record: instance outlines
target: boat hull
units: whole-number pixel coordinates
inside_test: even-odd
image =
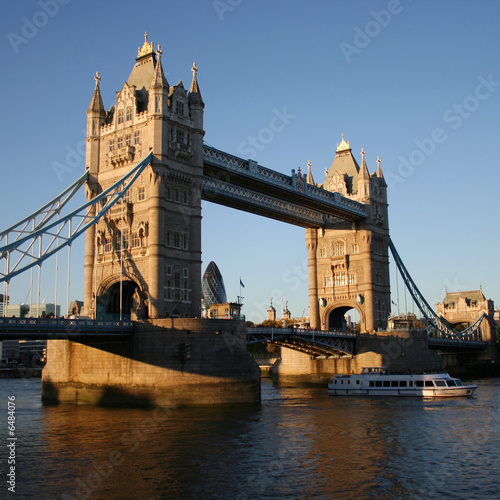
[[[337,389],[328,387],[328,392],[330,396],[372,396],[395,397],[468,397],[472,397],[478,386],[463,386],[463,387],[447,391],[448,390],[438,390],[432,389],[417,391],[419,390],[412,390],[370,389]]]
[[[450,377],[447,373],[418,374],[404,375],[391,374],[381,367],[365,368],[360,375],[337,375],[328,385],[328,393],[332,396],[367,396],[432,398],[439,397],[472,397],[478,386],[471,384],[465,385],[458,379]]]

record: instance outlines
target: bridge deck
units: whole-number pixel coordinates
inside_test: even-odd
[[[85,319],[62,319],[40,318],[0,318],[0,340],[15,339],[21,339],[25,340],[30,339],[36,340],[57,339],[61,338],[75,340],[93,337],[106,338],[121,338],[128,337],[134,333],[134,325],[132,321],[109,321]]]

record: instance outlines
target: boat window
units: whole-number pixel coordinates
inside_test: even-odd
[[[375,386],[375,382],[374,381],[370,381],[369,384],[370,387],[374,387]]]
[[[359,384],[360,382],[359,378],[357,381],[356,379],[356,384]]]
[[[378,387],[382,387],[382,381],[375,381],[375,386]]]
[[[434,387],[434,384],[432,380],[426,380],[425,383],[425,387]]]
[[[396,380],[392,381],[391,382],[391,387],[398,387],[398,381]]]
[[[445,387],[446,385],[445,381],[443,380],[436,380],[435,382],[436,386],[441,387]]]
[[[424,381],[420,380],[417,380],[416,383],[416,387],[423,387],[424,385]]]
[[[386,387],[390,387],[390,381],[383,381],[383,386]]]
[[[400,387],[407,387],[407,381],[403,380],[401,380],[400,383]]]
[[[413,387],[413,381],[409,381],[408,385],[410,386],[408,387]]]
[[[451,387],[455,387],[456,385],[454,380],[448,380],[446,381],[448,386]]]
[[[457,386],[462,386],[462,382],[458,379],[454,379],[455,382]]]

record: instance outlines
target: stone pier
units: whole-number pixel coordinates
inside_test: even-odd
[[[49,340],[47,344],[47,363],[42,374],[42,399],[47,402],[102,405],[101,406],[169,407],[182,405],[193,406],[260,404],[260,369],[246,351],[245,329],[243,322],[228,320],[185,319],[159,319],[146,322],[137,322],[135,335],[130,340],[98,340],[82,343],[65,340]]]
[[[436,352],[429,349],[426,334],[421,332],[406,332],[398,331],[396,336],[393,332],[379,332],[378,334],[362,335],[357,339],[357,351],[355,355],[348,357],[319,358],[290,349],[281,347],[281,356],[272,367],[272,374],[281,377],[292,377],[297,376],[308,379],[313,382],[321,382],[338,374],[344,374],[361,373],[363,367],[382,366],[391,371],[399,373],[407,373],[413,371],[438,371],[444,368],[443,360]]]

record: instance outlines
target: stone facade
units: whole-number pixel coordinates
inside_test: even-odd
[[[310,318],[311,327],[325,330],[345,328],[344,314],[351,308],[355,308],[360,314],[361,332],[373,332],[378,329],[385,329],[390,312],[390,293],[388,249],[389,245],[389,231],[387,193],[387,187],[381,170],[379,158],[377,171],[369,175],[363,150],[361,168],[357,163],[351,151],[350,144],[342,138],[341,143],[337,145],[336,155],[322,185],[323,188],[364,204],[368,213],[367,219],[359,222],[351,222],[340,220],[331,221],[325,228],[318,229],[312,228],[306,229],[306,243],[308,251],[309,278]],[[308,182],[315,183],[309,171]]]
[[[87,192],[88,200],[113,184],[152,150],[154,159],[125,195],[123,205],[119,202],[93,227],[86,232],[84,314],[96,318],[119,318],[121,309],[123,318],[199,317],[201,304],[201,193],[203,177],[203,102],[197,80],[197,66],[193,65],[193,75],[189,93],[185,90],[182,81],[172,87],[167,83],[162,67],[160,46],[155,53],[146,35],[144,45],[140,48],[132,72],[120,91],[116,93],[116,103],[108,110],[104,109],[100,89],[100,78],[97,74],[95,88],[87,114],[87,143],[86,166],[90,173]]]
[[[467,326],[477,321],[481,314],[485,314],[481,327],[482,340],[488,342],[495,339],[494,310],[494,302],[490,299],[486,299],[481,289],[472,291],[456,292],[447,292],[443,302],[436,304],[436,313],[443,318],[450,324],[454,326],[460,325]]]
[[[107,341],[99,340],[80,343],[67,340],[49,340],[47,348],[48,361],[42,373],[42,397],[44,401],[109,406],[159,406],[170,407],[179,405],[196,406],[250,404],[260,404],[260,369],[246,351],[246,338],[244,324],[238,321],[227,320],[173,319],[153,320],[137,324],[134,336],[128,341]]]
[[[360,373],[364,367],[377,367],[382,366],[395,373],[407,373],[415,371],[441,371],[444,367],[443,361],[438,353],[429,349],[427,337],[424,332],[413,332],[407,331],[394,335],[388,332],[380,332],[375,335],[371,334],[361,335],[357,340],[357,351],[355,356],[344,357],[318,358],[290,349],[281,347],[281,357],[272,367],[273,374],[280,377],[293,376],[307,377],[312,380],[322,381],[338,374],[345,374]]]

